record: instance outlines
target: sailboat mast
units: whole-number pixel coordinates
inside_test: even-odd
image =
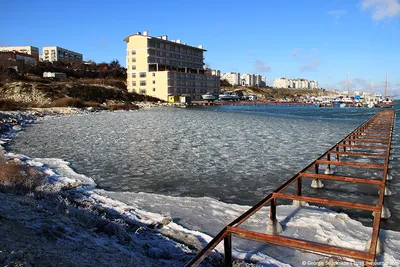
[[[389,96],[388,95],[388,76],[386,72],[386,77],[385,92],[385,97]]]

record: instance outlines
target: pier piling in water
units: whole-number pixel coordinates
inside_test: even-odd
[[[385,110],[378,112],[326,152],[247,211],[229,224],[208,243],[186,266],[197,266],[223,239],[225,252],[225,266],[232,266],[232,236],[295,249],[311,253],[345,257],[364,261],[365,266],[374,266],[375,256],[383,251],[382,244],[379,240],[379,232],[381,219],[390,218],[390,212],[384,205],[385,194],[390,192],[386,186],[386,181],[392,179],[388,173],[395,114],[394,110]],[[276,202],[277,198],[291,200],[295,203],[313,203],[328,206],[371,211],[373,215],[373,225],[371,238],[366,243],[366,251],[362,251],[338,247],[290,237],[278,236],[283,231],[276,217]],[[316,197],[302,196],[302,182],[303,178],[313,178],[312,187],[317,188],[323,188],[322,180],[356,183],[378,187],[377,204],[373,205]],[[270,204],[270,213],[267,233],[255,232],[238,227],[267,204]],[[382,174],[379,179],[335,175],[331,170],[333,165],[339,168],[357,168],[365,170],[379,170]],[[295,195],[284,191],[296,182],[297,186]],[[360,157],[371,159],[369,163],[361,162],[351,159]],[[324,174],[319,173],[319,164],[324,164],[327,168]],[[373,159],[383,160],[383,164],[371,163]],[[335,156],[331,161],[331,154]],[[340,158],[346,156],[345,160]]]

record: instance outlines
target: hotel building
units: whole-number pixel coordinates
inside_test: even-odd
[[[37,59],[39,59],[39,50],[37,47],[31,46],[1,46],[0,48],[0,52],[17,52],[30,55],[36,58]]]
[[[53,62],[55,61],[64,60],[68,61],[75,60],[82,61],[83,59],[83,55],[79,53],[66,49],[56,46],[47,46],[42,48],[42,52],[41,59],[43,61],[49,61]]]
[[[151,96],[167,101],[172,97],[182,95],[189,95],[194,99],[201,99],[201,95],[209,92],[213,94],[220,94],[220,77],[215,75],[206,75],[204,67],[204,59],[203,54],[206,50],[201,45],[197,47],[189,46],[179,40],[169,40],[166,35],[155,37],[149,36],[147,30],[142,33],[138,32],[123,39],[127,44],[126,66],[127,68],[127,88],[129,92],[134,92]]]

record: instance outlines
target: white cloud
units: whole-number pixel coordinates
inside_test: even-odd
[[[255,67],[257,71],[262,72],[269,72],[271,70],[270,66],[263,61],[259,60],[256,60],[254,64],[254,68]]]
[[[301,65],[300,67],[300,71],[304,72],[311,71],[316,71],[318,66],[319,66],[320,62],[318,58],[315,58],[310,60],[312,61],[306,64]]]
[[[400,5],[399,0],[362,0],[361,7],[363,11],[370,9],[372,10],[372,19],[377,20],[381,20],[387,18],[394,17],[400,14]]]
[[[292,49],[290,54],[295,58],[295,61],[297,61],[299,65],[299,70],[303,72],[312,71],[316,71],[318,66],[319,66],[320,62],[318,55],[318,49],[314,48],[307,50],[299,48],[295,48],[293,49]]]
[[[291,56],[295,57],[303,50],[300,48],[295,48],[291,50]]]
[[[332,16],[333,17],[334,17],[336,22],[343,16],[348,12],[345,10],[330,10],[329,12],[328,10],[328,15]]]

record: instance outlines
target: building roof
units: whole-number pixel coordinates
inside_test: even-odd
[[[182,43],[172,42],[174,41],[162,39],[158,37],[153,37],[148,35],[144,35],[140,33],[134,33],[136,34],[132,34],[123,39],[123,41],[128,43],[131,36],[141,36],[146,37],[146,38],[155,40],[168,43],[171,44],[177,45],[179,46],[188,47],[203,51],[208,51],[205,49],[189,45]]]

